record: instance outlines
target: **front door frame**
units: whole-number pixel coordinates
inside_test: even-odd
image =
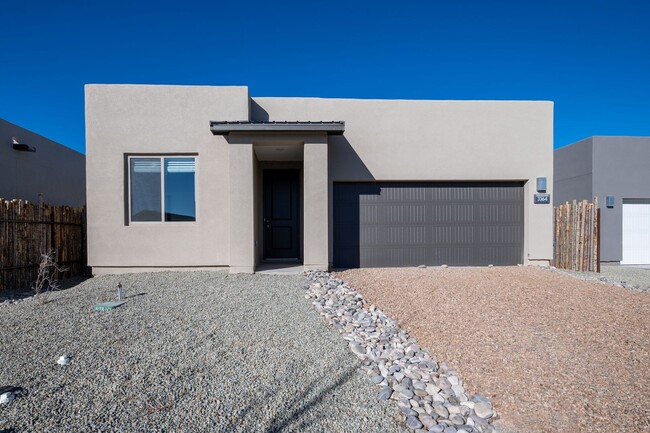
[[[262,171],[261,199],[262,203],[261,209],[262,229],[262,262],[273,262],[302,263],[302,194],[301,169],[295,168],[263,168]],[[267,189],[269,180],[274,176],[281,176],[289,174],[292,178],[291,191],[291,217],[292,221],[291,234],[291,249],[295,251],[295,257],[274,257],[271,245],[271,238],[272,234],[269,230],[269,226],[277,223],[270,214],[272,207],[272,197]],[[292,251],[289,255],[294,255]]]

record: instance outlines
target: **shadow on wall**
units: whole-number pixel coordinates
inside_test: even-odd
[[[342,136],[330,136],[329,140],[328,163],[333,182],[332,201],[333,251],[337,253],[333,257],[333,268],[360,268],[360,195],[379,195],[381,191],[380,187],[372,183],[375,178],[346,137]]]
[[[335,253],[333,267],[337,269],[356,268],[360,267],[360,200],[361,196],[376,195],[380,195],[381,191],[380,187],[372,183],[356,183],[354,184],[342,183],[340,184],[335,184],[333,194],[335,206],[334,205],[333,237],[334,249]]]
[[[255,100],[251,98],[250,101],[250,110],[249,117],[251,121],[256,122],[268,122],[270,118],[268,112],[261,107]]]
[[[329,137],[328,156],[328,162],[332,179],[336,182],[339,181],[375,181],[374,177],[352,145],[344,135],[333,135]]]

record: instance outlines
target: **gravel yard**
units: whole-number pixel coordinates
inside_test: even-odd
[[[650,431],[650,334],[650,295],[594,281],[585,281],[557,272],[531,267],[495,267],[491,268],[355,269],[334,274],[361,292],[367,300],[398,320],[418,341],[440,360],[444,360],[457,369],[469,392],[483,394],[491,398],[502,419],[495,424],[505,432],[587,432],[608,431],[641,433]]]
[[[615,284],[623,285],[628,288],[639,291],[650,292],[650,265],[646,266],[631,266],[609,265],[602,265],[600,273],[559,270],[559,272],[565,272],[580,278],[592,280],[598,280]]]
[[[393,419],[397,409],[391,401],[377,401],[377,388],[360,369],[360,361],[351,353],[346,342],[323,321],[304,297],[303,276],[251,275],[230,275],[219,272],[175,272],[96,277],[69,289],[50,294],[49,303],[38,307],[32,298],[15,304],[0,304],[0,326],[3,333],[0,343],[0,385],[23,386],[30,394],[0,406],[0,431],[22,432],[29,431],[68,432],[105,431],[146,432],[256,431],[381,432],[407,431]],[[113,299],[118,281],[122,282],[129,302],[113,311],[92,311],[93,304]],[[56,365],[57,357],[66,354],[72,359],[69,365]]]

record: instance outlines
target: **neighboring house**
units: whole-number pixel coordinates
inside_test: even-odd
[[[623,264],[650,264],[650,137],[612,137],[594,136],[555,150],[554,163],[555,205],[574,200],[592,200],[597,196],[601,212],[601,262],[619,262]]]
[[[85,156],[78,152],[21,127],[0,118],[0,198],[9,199],[21,199],[36,203],[39,203],[39,194],[42,194],[44,202],[56,205],[67,205],[75,207],[85,206]]]
[[[87,174],[89,264],[95,274],[141,270],[228,267],[231,272],[253,272],[262,262],[294,262],[308,269],[387,266],[548,264],[552,256],[552,205],[534,203],[537,177],[548,178],[551,193],[553,170],[553,104],[547,101],[427,101],[249,97],[248,87],[114,85],[86,85]]]

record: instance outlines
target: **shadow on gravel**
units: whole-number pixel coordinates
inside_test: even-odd
[[[31,288],[22,288],[20,289],[7,289],[0,291],[0,302],[8,300],[18,300],[27,298],[32,296],[35,294]],[[67,279],[59,281],[60,289],[55,291],[62,291],[76,286],[80,284],[89,279],[89,277],[78,276]],[[0,429],[0,433],[4,433],[4,431]]]
[[[319,390],[319,384],[322,380],[315,380],[305,387],[304,391],[294,397],[291,401],[287,403],[287,412],[278,414],[272,419],[270,424],[265,431],[267,433],[275,433],[280,432],[294,422],[300,421],[303,415],[315,406],[329,393],[346,383],[354,374],[359,367],[356,365],[343,372],[333,384]],[[298,432],[308,427],[311,423],[303,419],[298,427]],[[315,389],[315,394],[308,397]]]
[[[343,385],[350,380],[360,366],[356,364],[350,368],[338,372],[338,376],[333,377],[322,374],[318,379],[314,379],[291,399],[283,402],[276,402],[275,414],[265,424],[264,433],[277,433],[285,431],[303,431],[310,426],[317,417],[311,420],[303,418],[309,411],[315,408],[327,395]],[[255,401],[240,410],[226,428],[226,431],[239,431],[243,425],[255,425],[259,419],[259,409],[263,407],[269,407],[277,396],[274,391],[270,391],[261,396],[256,397]],[[284,385],[284,381],[276,380],[273,385],[273,390]]]

